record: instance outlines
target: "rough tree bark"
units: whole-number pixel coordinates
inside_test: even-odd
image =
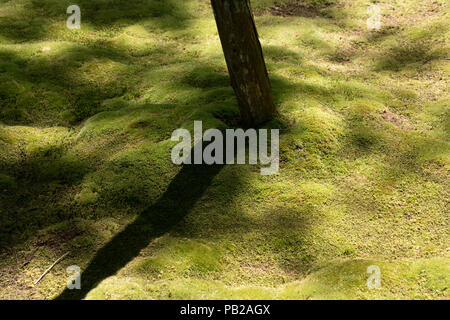
[[[273,100],[272,91],[262,51],[250,6],[249,0],[211,0],[213,10],[227,65],[231,80],[231,84],[236,94],[243,122],[248,126],[255,126],[269,120],[276,112]]]

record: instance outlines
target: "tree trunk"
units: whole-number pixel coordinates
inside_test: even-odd
[[[272,118],[276,112],[273,100],[271,87],[262,51],[250,6],[249,0],[211,0],[213,10],[227,65],[231,80],[231,84],[236,94],[242,119],[245,125],[250,126],[254,126],[262,123]]]

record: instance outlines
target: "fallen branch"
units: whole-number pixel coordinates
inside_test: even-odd
[[[43,273],[34,283],[35,285],[39,283],[39,282],[53,267],[59,262],[67,256],[70,252],[68,252],[66,253],[58,259]]]

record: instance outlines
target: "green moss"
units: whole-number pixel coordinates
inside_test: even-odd
[[[151,279],[164,277],[165,278],[190,277],[209,278],[212,274],[216,274],[224,268],[221,259],[223,250],[215,245],[211,245],[202,241],[183,240],[171,240],[164,243],[164,248],[154,257],[145,258],[143,261],[137,263],[135,267],[137,274]]]
[[[303,1],[299,13],[292,5],[287,17],[272,15],[269,7],[291,1],[253,0],[252,4],[279,115],[264,127],[280,129],[280,172],[277,176],[261,177],[258,166],[225,166],[219,170],[177,167],[170,162],[172,130],[182,127],[192,130],[194,120],[203,120],[203,128],[224,128],[237,125],[239,110],[228,76],[209,2],[193,0],[80,1],[83,28],[74,31],[64,27],[68,1],[0,0],[0,247],[3,253],[0,260],[0,296],[8,298],[55,298],[65,287],[67,265],[78,264],[84,271],[104,247],[105,266],[96,270],[99,284],[87,293],[87,299],[230,299],[440,299],[448,297],[448,198],[449,142],[448,63],[445,58],[448,23],[444,1],[392,1],[389,6],[379,3],[383,13],[383,28],[378,31],[366,30],[368,1]],[[381,290],[369,290],[366,285],[369,265],[378,265],[383,273]],[[54,261],[68,250],[72,253],[49,273],[37,287],[31,284]]]
[[[2,192],[13,192],[17,187],[17,183],[14,177],[9,176],[4,174],[0,174],[0,189],[4,191]]]

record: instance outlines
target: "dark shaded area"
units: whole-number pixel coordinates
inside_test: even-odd
[[[426,38],[414,41],[406,41],[390,48],[378,61],[376,67],[377,70],[384,70],[396,72],[409,68],[413,68],[415,70],[420,70],[425,65],[437,59],[445,58],[447,54],[444,47],[432,50],[430,50],[430,44]]]
[[[268,62],[286,62],[296,64],[300,64],[304,62],[305,58],[294,51],[287,48],[281,46],[271,45],[264,45],[263,50],[264,54]]]
[[[186,75],[182,77],[180,83],[191,87],[198,88],[203,88],[207,89],[212,88],[228,87],[230,82],[228,75],[222,72],[221,68],[219,68],[212,66],[199,66],[194,68],[191,72]]]
[[[105,44],[94,44],[83,47],[69,46],[59,57],[37,56],[32,59],[21,58],[15,51],[0,50],[0,59],[5,61],[3,67],[0,63],[0,81],[5,80],[4,85],[0,87],[0,120],[10,125],[43,123],[48,125],[75,124],[99,112],[111,109],[103,104],[105,100],[126,95],[128,99],[137,94],[135,87],[139,85],[139,80],[133,80],[132,76],[137,72],[142,72],[142,67],[132,60],[121,47],[115,47]],[[114,71],[115,76],[104,82],[97,83],[86,79],[81,68],[83,64],[96,62],[105,59],[127,67],[123,71]],[[171,46],[148,49],[147,55],[159,50],[177,53]],[[27,90],[28,85],[31,90]]]
[[[84,159],[77,159],[72,156],[67,156],[65,148],[61,146],[49,146],[28,154],[20,154],[17,160],[9,162],[0,161],[0,203],[3,207],[0,211],[0,253],[20,243],[30,236],[36,234],[36,229],[70,219],[69,214],[65,209],[62,204],[58,202],[65,193],[81,181],[86,174],[92,170],[90,164]],[[0,151],[2,146],[0,143]]]
[[[168,20],[160,20],[161,27],[168,29],[174,29],[186,27],[186,21],[190,16],[183,7],[183,0],[106,0],[102,1],[84,0],[80,0],[75,3],[81,8],[82,23],[88,23],[93,25],[99,29],[123,27],[134,23],[139,20],[151,18],[172,17]],[[53,23],[58,22],[64,23],[69,16],[66,12],[67,8],[74,3],[68,0],[33,0],[31,3],[17,9],[18,13],[13,16],[4,16],[0,21],[0,36],[15,42],[24,42],[32,40],[39,40],[45,38],[51,29]]]
[[[110,135],[114,138],[104,141],[105,137],[101,135],[97,138],[103,142],[87,150],[74,149],[72,139],[41,146],[32,150],[22,147],[9,158],[0,159],[0,202],[2,209],[0,213],[0,254],[32,238],[40,238],[38,231],[53,225],[79,218],[91,218],[95,219],[111,214],[112,207],[118,215],[141,212],[154,203],[163,193],[178,170],[170,161],[170,149],[165,149],[161,155],[154,158],[148,154],[152,150],[151,138],[160,141],[167,139],[178,123],[174,115],[176,108],[170,105],[151,105],[147,104],[135,109],[129,108],[113,115],[119,118],[128,113],[139,112],[139,110],[154,110],[156,113],[148,113],[148,117],[133,123],[129,128],[118,128]],[[135,137],[141,135],[150,140],[146,148],[139,149],[128,155],[113,160],[109,159],[112,154],[120,153],[123,147]],[[83,182],[91,179],[96,187],[94,192],[99,198],[93,203],[85,204],[77,200],[77,195],[84,189]],[[87,146],[89,139],[81,137],[81,145]],[[0,150],[9,146],[0,140]],[[115,117],[108,113],[109,121],[115,121]],[[61,240],[62,245],[69,241]],[[155,180],[156,175],[161,178]]]
[[[326,15],[321,11],[334,3],[328,0],[320,1],[322,0],[316,1],[304,0],[302,1],[295,1],[287,3],[281,4],[277,4],[270,9],[269,11],[272,15],[284,17],[298,16],[305,17],[316,17]]]
[[[133,77],[139,72],[143,72],[151,67],[142,68],[141,56],[152,56],[152,62],[157,62],[160,55],[164,61],[167,53],[171,52],[173,57],[181,55],[173,45],[162,42],[157,46],[152,46],[140,51],[106,40],[108,34],[112,34],[121,28],[144,21],[143,26],[150,31],[187,29],[192,14],[187,6],[190,1],[174,0],[107,0],[101,1],[81,0],[76,3],[81,9],[81,24],[91,26],[93,34],[97,32],[106,36],[98,40],[87,39],[80,35],[79,41],[71,42],[56,54],[52,49],[47,52],[37,49],[33,55],[24,55],[9,49],[0,49],[0,120],[9,125],[19,124],[52,126],[57,125],[73,125],[101,111],[110,110],[116,106],[105,106],[105,101],[120,97],[128,101],[137,97],[141,94],[139,77]],[[66,35],[58,33],[64,28],[68,16],[66,9],[74,3],[68,0],[51,0],[41,1],[33,0],[16,6],[12,10],[5,12],[0,21],[0,38],[12,43],[27,43],[45,40],[56,41],[67,41]],[[105,77],[99,82],[87,78],[96,64],[107,62],[119,67],[109,72],[115,75],[109,78]],[[73,30],[74,35],[79,31]]]
[[[104,279],[113,275],[139,254],[139,252],[149,244],[154,239],[161,236],[170,230],[186,216],[205,191],[210,185],[213,179],[222,169],[224,165],[185,165],[172,181],[163,195],[158,201],[139,216],[134,222],[129,225],[101,249],[96,254],[82,274],[82,288],[78,290],[66,290],[56,299],[81,299],[100,282]]]

